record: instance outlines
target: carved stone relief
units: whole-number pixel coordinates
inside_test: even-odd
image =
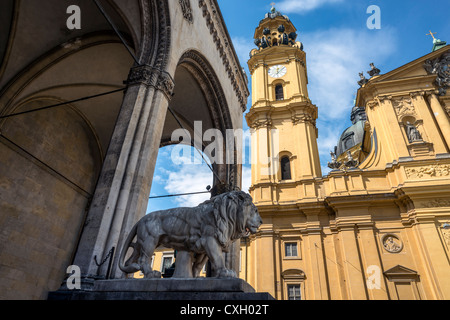
[[[192,9],[190,4],[190,0],[179,0],[180,5],[182,10],[183,15],[186,20],[192,23],[193,22]]]
[[[142,65],[131,69],[127,80],[126,84],[130,85],[137,84],[144,84],[152,87],[163,92],[169,100],[171,99],[173,92],[175,84],[172,78],[168,73],[159,71],[157,69],[147,65]]]
[[[424,202],[421,202],[419,205],[420,208],[433,208],[446,207],[450,207],[450,200],[448,199],[435,199],[433,200],[428,201]]]
[[[408,179],[415,178],[424,178],[441,177],[445,177],[450,175],[450,165],[431,165],[427,166],[414,168],[407,168],[405,169],[406,175]]]
[[[384,234],[381,240],[384,249],[390,253],[398,253],[402,251],[403,247],[403,243],[399,237],[397,235],[393,234]]]
[[[410,116],[417,117],[416,111],[412,102],[410,98],[405,98],[404,96],[404,98],[392,100],[392,103],[395,110],[399,119],[401,119],[406,116]]]
[[[246,104],[249,93],[247,87],[247,83],[242,83],[237,75],[242,70],[239,63],[236,59],[227,39],[225,32],[220,26],[220,20],[217,24],[217,11],[213,6],[211,7],[212,13],[209,10],[208,5],[206,0],[199,0],[198,3],[199,7],[202,11],[202,14],[205,19],[208,28],[221,58],[229,79],[241,106],[242,110],[246,111]],[[245,79],[246,75],[244,75],[244,82],[249,81]]]
[[[441,56],[433,60],[426,60],[424,67],[428,74],[436,74],[437,76],[435,81],[436,87],[437,85],[439,91],[439,95],[442,96],[446,95],[447,90],[450,86],[450,49]]]
[[[296,115],[292,115],[291,118],[293,122],[294,125],[302,123],[309,123],[313,125],[314,126],[316,125],[316,121],[311,115],[307,114],[294,114]]]
[[[266,128],[270,128],[272,125],[272,120],[270,119],[258,119],[254,121],[251,126],[252,129]]]

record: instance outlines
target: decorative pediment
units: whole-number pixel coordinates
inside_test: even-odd
[[[286,280],[303,280],[307,277],[305,277],[305,273],[302,270],[298,269],[289,269],[282,272],[282,278]]]
[[[375,83],[398,80],[409,79],[431,75],[433,70],[429,70],[425,67],[430,64],[434,61],[441,61],[443,56],[449,51],[450,45],[445,47],[413,61],[394,70],[378,77],[372,80]]]
[[[384,274],[388,279],[389,281],[396,282],[406,282],[417,281],[419,276],[417,272],[413,270],[400,265],[398,265],[384,272]]]

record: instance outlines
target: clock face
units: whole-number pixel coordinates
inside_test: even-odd
[[[273,77],[274,78],[278,78],[282,77],[287,73],[287,69],[285,66],[281,65],[277,65],[270,68],[269,68],[268,72],[269,76]]]

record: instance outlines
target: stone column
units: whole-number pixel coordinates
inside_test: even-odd
[[[437,94],[432,93],[428,95],[428,99],[430,106],[432,110],[437,123],[439,127],[443,137],[447,145],[447,149],[450,149],[450,120],[436,95]]]
[[[144,65],[133,68],[130,73],[128,81],[129,87],[126,92],[94,196],[80,240],[74,260],[74,264],[79,266],[84,277],[91,278],[96,275],[106,276],[107,262],[100,269],[94,260],[101,262],[112,247],[116,247],[116,253],[113,265],[112,276],[118,276],[117,259],[120,254],[122,242],[134,223],[145,214],[146,207],[161,137],[169,100],[172,94],[174,85],[172,78],[169,74],[154,69],[150,66]]]

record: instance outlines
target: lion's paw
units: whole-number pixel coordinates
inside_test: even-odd
[[[219,278],[237,278],[237,275],[235,271],[227,269],[222,269],[218,271],[216,277]]]

